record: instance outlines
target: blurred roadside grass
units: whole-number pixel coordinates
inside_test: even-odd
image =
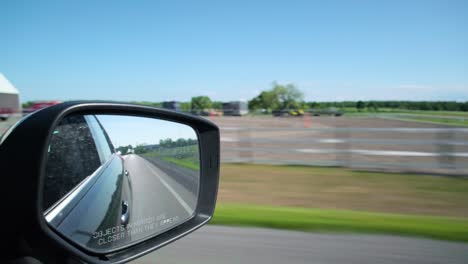
[[[191,160],[187,159],[181,159],[170,157],[162,157],[162,160],[173,163],[179,166],[193,170],[199,170],[199,165]]]
[[[250,164],[222,164],[218,201],[214,217],[211,223],[221,225],[252,226],[307,231],[331,232],[375,233],[426,237],[445,240],[468,242],[468,178],[460,177],[448,177],[431,175],[356,171],[352,169],[298,166],[255,165]]]
[[[386,114],[400,114],[423,115],[440,116],[451,117],[455,117],[468,118],[468,112],[460,111],[448,111],[414,110],[402,109],[382,108],[378,108],[377,112],[376,110],[371,111],[368,109],[366,109],[359,111],[355,108],[339,108],[347,114],[358,115],[363,115]]]
[[[343,109],[347,116],[356,117],[379,117],[397,120],[427,123],[443,125],[448,125],[468,127],[468,112],[454,111],[422,111],[414,110],[392,109],[387,109],[383,108],[376,111],[363,111],[359,112],[354,108],[347,108]]]
[[[363,171],[357,171],[352,169],[333,167],[292,166],[240,164],[222,164],[221,168],[220,185],[218,193],[218,201],[223,204],[242,204],[287,207],[332,209],[397,214],[404,214],[468,218],[468,177],[449,177],[433,175]]]
[[[261,206],[235,204],[218,204],[216,208],[214,217],[210,224],[240,226],[250,226],[294,230],[319,232],[360,233],[373,233],[399,235],[423,237],[444,240],[468,242],[468,219],[464,218],[425,216],[379,213],[363,212],[343,210],[319,209]]]
[[[450,118],[440,117],[434,116],[436,117],[419,116],[413,115],[415,116],[397,116],[393,118],[393,119],[405,121],[415,121],[419,122],[430,123],[448,125],[464,126],[468,126],[468,120],[466,117],[462,118]]]
[[[196,156],[194,155],[187,155],[187,152],[182,150],[178,150],[178,148],[171,148],[173,149],[168,149],[167,148],[166,153],[161,153],[156,151],[152,152],[143,153],[142,155],[150,158],[158,158],[167,162],[169,162],[182,167],[193,170],[199,170],[199,165],[198,161],[194,160],[193,156]],[[179,155],[173,153],[177,153],[178,152],[181,154]]]

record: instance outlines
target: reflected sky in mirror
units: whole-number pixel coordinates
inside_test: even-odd
[[[169,138],[176,139],[180,138],[189,139],[198,139],[193,129],[186,125],[167,121],[149,118],[127,116],[109,115],[96,115],[98,119],[105,128],[115,147],[131,145],[134,146],[158,143],[162,140]],[[138,131],[138,138],[130,131]]]

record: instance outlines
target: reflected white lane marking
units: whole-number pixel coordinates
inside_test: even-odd
[[[176,199],[179,202],[189,215],[191,215],[192,214],[194,210],[184,201],[182,197],[180,197],[178,193],[163,179],[159,176],[160,172],[155,171],[151,166],[153,166],[152,163],[150,167],[150,165],[147,161],[143,159],[143,161],[142,161],[148,169],[150,169],[156,176],[163,185]]]
[[[405,151],[399,151],[377,150],[356,149],[346,150],[322,149],[296,149],[297,152],[317,154],[345,153],[359,154],[363,155],[380,156],[401,156],[424,157],[432,157],[445,156],[464,157],[468,157],[468,153],[466,152],[443,153],[427,152]]]

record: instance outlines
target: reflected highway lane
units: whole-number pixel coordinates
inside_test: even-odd
[[[188,220],[192,215],[197,202],[197,196],[191,192],[169,175],[149,161],[135,154],[132,154],[124,156],[124,164],[129,173],[132,189],[133,199],[131,203],[130,220],[129,225],[143,219],[153,218],[157,218],[158,221],[163,220],[168,220],[166,224],[160,227],[161,231],[165,229],[170,228]],[[133,240],[145,237],[147,232],[132,235]]]

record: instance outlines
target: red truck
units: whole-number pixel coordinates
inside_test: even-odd
[[[23,109],[23,113],[31,113],[41,109],[47,107],[62,103],[62,101],[56,100],[53,100],[49,101],[37,101],[33,103],[30,107]]]

